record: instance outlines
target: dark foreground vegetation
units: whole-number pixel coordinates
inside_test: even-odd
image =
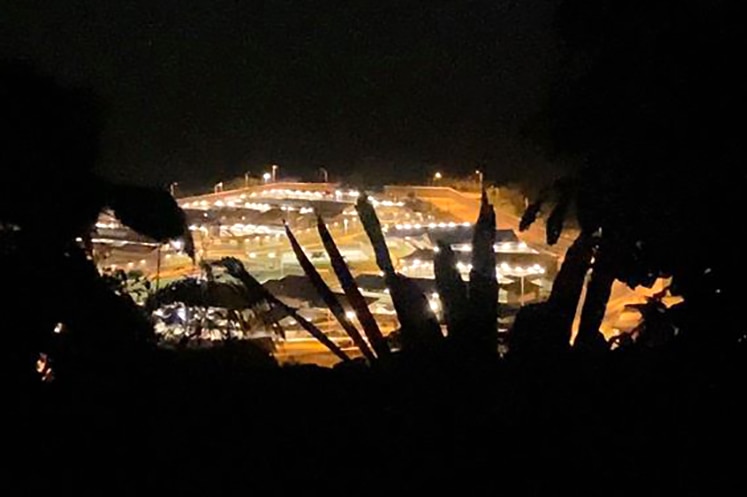
[[[158,349],[148,319],[132,301],[112,291],[91,262],[87,235],[99,212],[107,208],[129,226],[159,241],[182,237],[190,252],[190,236],[180,210],[166,192],[110,184],[91,173],[98,123],[90,96],[61,88],[19,65],[4,66],[0,75],[4,176],[0,185],[0,215],[4,271],[2,368],[4,481],[16,494],[83,489],[99,493],[168,491],[289,493],[297,488],[311,494],[404,492],[611,495],[718,495],[743,490],[745,431],[745,329],[742,308],[745,267],[739,243],[708,242],[741,217],[745,176],[738,166],[743,147],[729,121],[736,90],[731,73],[737,28],[731,2],[686,2],[677,12],[654,6],[640,10],[610,2],[565,2],[558,26],[565,34],[577,71],[567,76],[539,134],[563,157],[581,164],[527,209],[522,225],[547,212],[548,241],[556,240],[566,216],[576,214],[581,234],[566,255],[548,302],[523,308],[510,333],[505,357],[497,354],[493,210],[484,198],[473,241],[473,268],[468,286],[457,277],[449,247],[442,247],[434,263],[449,336],[443,337],[422,293],[393,269],[373,209],[364,200],[357,205],[401,321],[396,348],[358,308],[361,331],[341,320],[365,358],[343,361],[333,369],[305,366],[278,367],[271,356],[247,342],[231,342],[212,350]],[[641,308],[645,323],[632,334],[608,344],[598,330],[613,280],[649,285],[661,275],[673,278],[668,293],[683,296],[683,303],[666,308],[657,297]],[[223,260],[215,268],[228,273],[247,294],[271,302],[237,260]],[[578,338],[570,345],[571,326],[587,274],[588,283]],[[352,307],[357,300],[344,262],[333,266]],[[321,221],[318,228],[333,262],[335,248]],[[594,19],[599,29],[578,29],[582,19]],[[325,295],[333,312],[335,296]]]

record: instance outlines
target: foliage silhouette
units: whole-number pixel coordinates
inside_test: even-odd
[[[304,252],[287,224],[286,223],[285,228],[286,233],[296,257],[304,272],[337,320],[345,331],[351,338],[366,359],[370,362],[376,361],[376,357],[357,329],[347,316],[344,308],[330,288],[329,288]]]
[[[184,214],[170,195],[162,189],[118,185],[93,174],[101,120],[98,102],[89,91],[64,88],[51,79],[38,74],[25,63],[4,63],[0,64],[0,148],[5,171],[0,186],[0,218],[6,262],[12,265],[11,278],[20,281],[28,278],[61,282],[65,287],[49,305],[34,309],[36,289],[25,284],[3,303],[9,309],[17,309],[25,317],[13,326],[24,331],[11,337],[16,343],[4,350],[13,356],[4,361],[14,373],[23,376],[32,371],[36,355],[61,340],[52,335],[59,322],[68,330],[64,342],[77,350],[86,361],[96,362],[98,355],[118,356],[111,363],[121,368],[130,363],[134,352],[145,347],[152,338],[150,325],[133,303],[114,294],[98,273],[90,257],[89,233],[103,209],[112,209],[124,224],[160,242],[178,238],[184,240],[186,249],[191,251],[192,243]]]
[[[250,294],[256,294],[260,295],[272,305],[277,306],[285,311],[288,315],[292,317],[308,332],[321,343],[329,349],[332,353],[343,361],[350,361],[349,356],[343,351],[318,328],[312,323],[297,313],[298,312],[278,299],[268,291],[252,276],[247,272],[243,265],[238,259],[232,258],[224,258],[215,264],[225,268],[230,275],[239,280]]]
[[[351,272],[338,249],[322,218],[319,216],[317,220],[317,228],[322,241],[338,280],[366,335],[374,350],[379,357],[386,357],[390,351],[389,346],[383,336],[362,295]]]

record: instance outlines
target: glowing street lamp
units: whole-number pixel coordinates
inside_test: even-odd
[[[475,173],[478,176],[479,180],[480,190],[484,189],[483,188],[483,172],[480,170],[476,170]]]
[[[270,181],[272,177],[271,173],[267,172],[263,174],[263,179],[265,183],[269,182]]]
[[[271,176],[273,184],[275,181],[276,183],[277,177],[277,171],[279,167],[278,165],[272,165],[272,174]]]
[[[439,180],[443,179],[441,178],[443,177],[441,172],[436,172],[433,177],[433,181],[435,185]]]

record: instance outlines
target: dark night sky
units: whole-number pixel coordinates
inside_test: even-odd
[[[542,102],[558,56],[551,24],[554,1],[422,1],[358,0],[306,2],[292,0],[259,2],[174,0],[148,1],[99,0],[56,2],[24,0],[5,0],[0,18],[0,58],[25,58],[63,82],[92,87],[106,104],[107,126],[104,132],[99,169],[108,175],[146,183],[177,181],[191,184],[216,180],[276,161],[291,173],[307,174],[323,163],[333,175],[358,171],[369,176],[374,168],[381,177],[406,171],[412,177],[427,175],[424,165],[441,164],[442,169],[468,171],[481,163],[495,179],[536,171],[538,160],[517,137],[519,128]]]

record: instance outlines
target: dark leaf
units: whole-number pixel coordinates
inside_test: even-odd
[[[492,205],[488,202],[485,192],[483,191],[479,216],[473,232],[472,268],[470,272],[469,299],[470,307],[473,323],[470,330],[475,340],[485,343],[486,347],[495,351],[497,346],[497,313],[498,285],[496,277],[494,245],[495,241],[496,225],[495,212]]]
[[[426,350],[431,348],[443,338],[438,321],[430,307],[428,300],[419,287],[411,280],[399,274],[393,273],[385,277],[401,327],[400,333],[403,350]]]
[[[161,242],[172,240],[182,240],[184,244],[184,250],[190,257],[194,257],[194,248],[193,241],[186,222],[186,218],[184,213],[170,194],[165,190],[161,189],[126,185],[118,185],[108,184],[107,189],[107,204],[122,223],[140,233]]]
[[[523,214],[519,224],[519,230],[524,231],[528,229],[535,221],[541,209],[543,202],[538,200],[537,202],[532,203],[528,206]]]
[[[372,363],[376,358],[370,348],[351,321],[347,318],[345,310],[338,300],[336,296],[324,281],[316,269],[308,258],[287,224],[285,224],[285,231],[298,261],[302,268],[314,287],[343,328],[363,354]]]
[[[602,323],[614,280],[614,266],[610,258],[601,247],[595,254],[591,276],[587,285],[586,294],[583,305],[578,333],[574,342],[574,348],[597,352],[607,350],[608,347],[604,338],[599,330]]]
[[[552,291],[547,303],[552,309],[558,332],[564,334],[566,341],[570,340],[573,322],[584,285],[587,272],[590,266],[593,252],[593,244],[591,238],[582,232],[567,251],[564,260],[554,281]]]
[[[333,269],[351,306],[356,313],[359,321],[369,341],[377,354],[381,357],[389,353],[389,347],[368,307],[367,302],[361,294],[357,284],[337,247],[322,218],[318,217],[317,225],[320,237],[330,258]]]
[[[268,291],[252,276],[248,273],[242,263],[237,258],[222,258],[217,264],[225,268],[230,275],[242,282],[250,294],[261,293],[268,302],[283,309],[292,317],[307,331],[334,354],[343,361],[348,361],[351,359],[344,352],[317,327],[300,315],[295,310],[278,299]]]
[[[445,320],[450,337],[456,337],[464,333],[468,325],[467,320],[469,311],[468,306],[467,288],[457,268],[453,251],[447,243],[439,242],[439,249],[434,258],[434,270],[436,283],[444,313]]]
[[[394,270],[389,253],[381,227],[380,223],[373,207],[368,200],[364,192],[362,193],[357,202],[356,207],[358,213],[365,230],[374,250],[377,264],[382,271],[388,274],[393,274]]]

